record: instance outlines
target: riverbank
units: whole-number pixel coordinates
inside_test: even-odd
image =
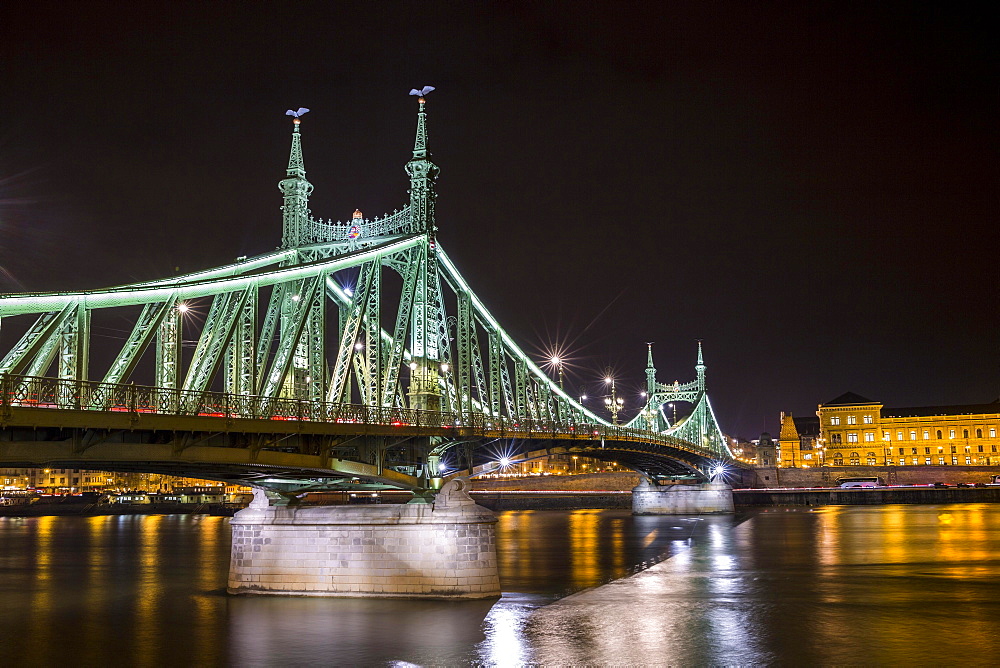
[[[972,488],[938,487],[908,487],[832,489],[752,490],[735,490],[733,494],[735,507],[788,506],[865,505],[966,503],[1000,503],[1000,486]]]
[[[217,516],[232,516],[235,512],[244,507],[226,504],[115,504],[51,503],[35,503],[4,506],[0,506],[0,517],[84,516],[150,515],[187,514],[201,514]]]

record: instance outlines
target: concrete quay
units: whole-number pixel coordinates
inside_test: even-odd
[[[790,489],[746,489],[733,491],[734,504],[738,508],[761,506],[800,506],[855,505],[922,504],[979,503],[1000,503],[1000,486],[975,488],[935,487],[910,487]]]

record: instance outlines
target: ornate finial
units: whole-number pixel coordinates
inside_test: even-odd
[[[702,340],[698,339],[698,351],[696,367],[696,374],[699,391],[705,391],[705,373],[706,367],[703,361],[702,348]]]
[[[356,221],[359,220],[363,219],[363,213],[358,209],[356,209],[354,213],[352,215],[352,220]]]
[[[647,342],[647,366],[646,370],[647,382],[647,394],[652,400],[652,396],[655,391],[655,375],[656,371],[653,363],[652,352],[652,348],[653,342]]]
[[[424,104],[425,101],[424,98],[428,93],[436,89],[432,86],[425,86],[420,89],[411,89],[409,95],[414,96],[418,96],[420,104]]]
[[[419,104],[416,133],[412,158],[406,165],[406,170],[410,177],[411,216],[417,229],[433,232],[436,228],[434,212],[436,195],[434,191],[434,182],[440,170],[429,158],[426,123],[425,95],[435,89],[431,86],[425,86],[421,89],[411,89],[410,95],[419,97]]]
[[[292,116],[293,120],[294,132],[297,133],[299,132],[299,126],[301,122],[300,117],[311,110],[307,108],[301,107],[296,110],[292,110],[290,109],[285,112],[287,116]]]
[[[424,159],[428,157],[427,145],[426,122],[425,124],[426,113],[424,108],[426,103],[425,96],[430,92],[436,89],[432,86],[425,86],[421,89],[411,89],[409,95],[414,96],[418,96],[419,109],[418,110],[418,125],[413,154],[414,159]]]
[[[285,179],[278,183],[284,197],[283,216],[283,229],[282,248],[290,248],[312,243],[307,231],[309,218],[308,198],[314,187],[307,181],[302,151],[300,128],[300,116],[309,112],[308,108],[301,107],[296,110],[287,110],[285,115],[293,117],[293,132],[289,160]]]

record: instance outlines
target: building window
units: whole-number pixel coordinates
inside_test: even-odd
[[[911,453],[912,455],[916,455],[917,453],[917,449],[915,448],[911,448]]]
[[[851,415],[847,416],[847,424],[857,424],[856,417],[855,415]]]
[[[984,450],[982,445],[979,445],[978,448],[978,452],[982,453]]]
[[[905,464],[905,458],[901,457],[899,459],[899,464],[900,466],[904,466]]]
[[[912,457],[912,463],[913,465],[917,465],[919,462],[918,458],[916,457]]]
[[[991,447],[991,451],[995,453],[997,452],[997,447],[996,445],[992,445]]]
[[[937,451],[940,455],[941,452],[942,454],[944,450],[943,446],[939,446],[937,447]]]
[[[930,457],[926,457],[925,460],[925,465],[930,465],[931,463],[931,459]]]
[[[840,425],[840,417],[838,416],[832,416],[830,419],[830,424],[833,425]]]
[[[992,426],[989,430],[989,434],[990,438],[995,438],[996,436],[996,428]]]
[[[971,457],[966,455],[965,460],[966,465],[971,465]]]
[[[834,444],[838,444],[842,443],[842,434],[838,433],[835,433],[831,435],[831,443]]]
[[[891,435],[889,431],[883,431],[883,440],[886,441],[890,441],[891,439],[890,437]]]
[[[952,456],[951,461],[952,465],[957,465],[958,463],[958,457],[956,456]]]
[[[929,430],[925,430],[927,429],[923,430],[923,439],[926,440],[930,438],[930,434]]]
[[[925,447],[925,454],[930,454],[930,449],[929,447]]]
[[[969,433],[968,429],[964,429],[963,432],[963,437],[964,439],[968,439],[969,437]]]
[[[976,433],[976,438],[980,438],[979,439],[983,438],[982,433],[983,433],[981,428],[977,428]]]
[[[860,465],[860,458],[858,452],[852,452],[850,455],[850,464],[855,466]]]
[[[944,465],[945,463],[945,459],[942,455],[941,457],[938,457],[938,464],[940,465]]]
[[[941,430],[937,430],[936,433],[936,438],[938,439],[942,439],[943,437],[942,431]]]
[[[964,450],[966,454],[970,453],[971,451],[971,447],[969,446],[965,446]]]
[[[897,440],[903,440],[903,436],[904,432],[900,430],[901,431],[897,431]]]
[[[847,442],[850,443],[857,443],[858,441],[858,437],[857,433],[853,432],[848,432],[847,435]]]
[[[917,432],[915,430],[911,430],[910,433],[910,440],[916,440],[917,436]]]
[[[956,453],[956,446],[952,445],[951,447],[950,445],[950,451],[952,454]]]
[[[867,463],[869,466],[873,466],[877,463],[875,454],[871,452],[870,451],[867,455],[866,460],[867,458]]]
[[[955,429],[950,429],[949,432],[949,437],[950,439],[954,439],[956,435],[956,433]]]
[[[843,466],[843,457],[841,453],[836,453],[834,457],[834,465],[837,466]]]
[[[899,454],[901,455],[905,454],[904,449],[905,448],[899,448]]]
[[[864,414],[863,419],[864,424],[872,424],[873,422],[873,416],[871,415],[865,415]]]
[[[874,437],[874,432],[865,432],[864,437],[865,435],[865,441],[868,442],[874,442],[875,438]]]

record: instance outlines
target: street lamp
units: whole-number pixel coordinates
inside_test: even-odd
[[[561,359],[558,355],[553,355],[549,360],[552,365],[557,368],[558,372],[558,381],[560,389],[564,389],[563,386],[563,363]]]
[[[676,425],[677,417],[677,413],[676,406],[674,403],[670,403],[669,406],[672,410],[672,419],[671,424],[672,426]]]
[[[611,413],[612,419],[612,423],[617,426],[618,422],[618,413],[623,408],[624,400],[616,396],[616,388],[614,379],[609,376],[605,378],[605,383],[610,386],[610,396],[605,397],[604,403]]]

